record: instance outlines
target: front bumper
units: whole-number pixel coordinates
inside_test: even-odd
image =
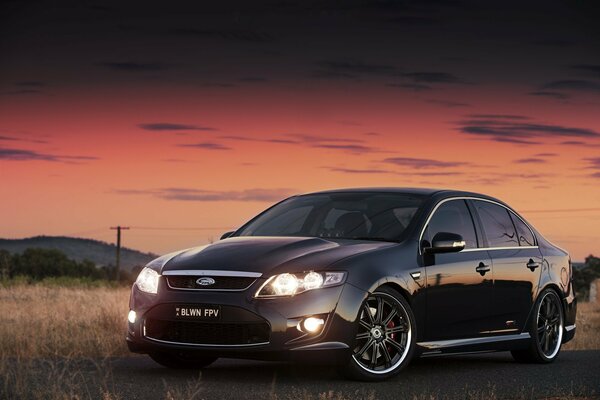
[[[254,299],[253,295],[264,280],[260,279],[245,291],[213,291],[209,290],[187,291],[170,289],[162,279],[156,296],[139,291],[134,284],[129,307],[137,313],[136,321],[128,324],[127,343],[130,350],[138,353],[161,352],[192,353],[221,357],[320,362],[339,363],[347,362],[355,336],[357,312],[367,293],[349,284],[310,291],[288,298]],[[194,325],[194,329],[219,329],[220,335],[229,334],[228,329],[236,329],[240,323],[252,326],[266,326],[268,330],[266,339],[257,339],[250,343],[233,342],[225,344],[205,343],[157,339],[149,327],[155,320],[166,321],[177,321],[170,311],[176,305],[215,305],[221,308],[223,315],[221,320]],[[298,323],[307,316],[318,316],[326,320],[322,330],[316,334],[307,334],[297,329]]]

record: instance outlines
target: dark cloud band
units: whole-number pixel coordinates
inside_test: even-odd
[[[273,189],[263,188],[256,188],[237,191],[218,191],[190,188],[185,188],[175,187],[173,188],[147,189],[137,190],[113,190],[113,193],[124,195],[147,195],[166,200],[206,202],[215,201],[250,201],[271,202],[280,200],[289,196],[297,191],[287,188],[277,188]]]

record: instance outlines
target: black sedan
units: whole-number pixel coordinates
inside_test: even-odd
[[[413,357],[477,351],[510,351],[518,362],[548,363],[556,360],[562,344],[575,337],[576,301],[571,281],[572,267],[568,253],[549,242],[510,206],[491,197],[474,193],[445,190],[386,188],[337,190],[294,196],[274,205],[216,243],[168,254],[149,263],[141,272],[131,292],[127,342],[131,351],[148,354],[161,365],[178,368],[202,368],[221,357],[300,361],[336,364],[352,378],[377,381],[397,374]]]

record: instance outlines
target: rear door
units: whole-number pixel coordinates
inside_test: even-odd
[[[485,331],[489,330],[489,317],[492,300],[492,281],[491,260],[486,250],[478,250],[478,240],[471,213],[464,199],[453,199],[443,203],[436,209],[424,231],[422,245],[427,247],[437,232],[448,232],[460,234],[466,242],[466,249],[456,253],[424,255],[427,287],[426,292],[426,340],[440,340],[478,337]],[[483,266],[488,271],[476,272],[477,266]]]
[[[521,331],[524,327],[535,298],[539,280],[542,262],[542,256],[532,231],[524,221],[507,208],[494,202],[479,200],[471,200],[481,223],[493,265],[494,288],[491,312],[494,318],[492,331],[499,333],[513,333]]]

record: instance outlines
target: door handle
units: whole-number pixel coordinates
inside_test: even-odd
[[[487,272],[491,271],[489,270],[491,269],[489,264],[485,264],[482,262],[480,262],[478,266],[474,269],[482,276],[484,276]]]
[[[532,259],[529,259],[528,263],[526,264],[527,268],[528,268],[532,271],[533,271],[540,266],[540,263],[536,262]]]

